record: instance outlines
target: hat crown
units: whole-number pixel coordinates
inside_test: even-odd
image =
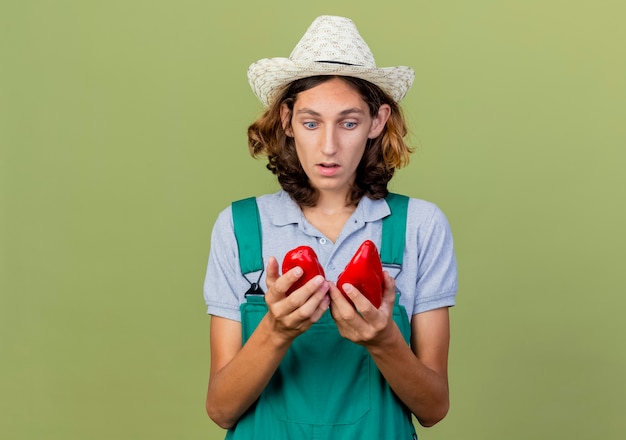
[[[332,16],[320,16],[311,24],[292,52],[289,58],[295,62],[325,62],[345,64],[357,66],[376,68],[375,60],[369,47],[359,33],[353,21],[349,18]]]
[[[377,86],[397,102],[401,100],[412,85],[415,75],[414,70],[407,66],[385,67],[377,67],[371,50],[359,33],[353,21],[349,18],[325,15],[317,17],[309,27],[291,53],[289,58],[278,57],[261,59],[248,67],[248,80],[253,91],[265,107],[269,107],[282,88],[295,80],[320,75],[348,76],[365,80]]]

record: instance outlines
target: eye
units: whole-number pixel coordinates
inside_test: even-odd
[[[346,129],[352,129],[356,128],[357,124],[356,122],[344,122],[343,124]]]
[[[312,122],[311,121],[307,122],[304,122],[303,124],[305,128],[309,129],[313,129],[317,128],[318,124],[316,122]]]

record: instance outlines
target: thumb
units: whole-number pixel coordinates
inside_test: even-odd
[[[266,282],[269,287],[280,277],[278,263],[275,257],[269,256],[268,263],[266,267]]]

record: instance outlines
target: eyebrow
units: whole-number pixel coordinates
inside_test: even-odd
[[[344,110],[339,113],[339,116],[345,116],[351,114],[364,114],[363,110],[359,108],[349,108]],[[299,114],[308,114],[312,116],[320,117],[322,115],[321,114],[312,109],[308,108],[303,108],[298,110],[296,113]]]

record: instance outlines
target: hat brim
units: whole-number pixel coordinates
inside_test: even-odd
[[[253,92],[265,107],[269,107],[276,94],[282,87],[295,80],[318,75],[333,75],[350,76],[366,80],[378,86],[390,96],[394,101],[399,102],[406,94],[412,85],[415,75],[414,70],[407,66],[387,67],[382,68],[376,67],[366,67],[324,62],[300,62],[285,58],[268,58],[257,61],[248,68],[248,79]]]

